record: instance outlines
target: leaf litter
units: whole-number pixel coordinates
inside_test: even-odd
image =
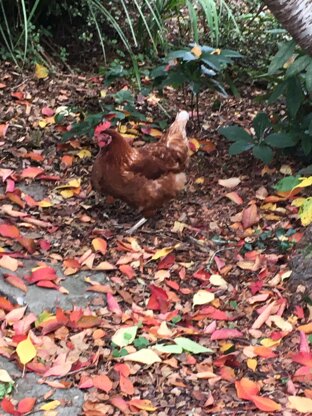
[[[178,200],[173,201],[131,238],[124,233],[135,220],[136,213],[118,201],[96,202],[88,190],[90,169],[97,150],[95,142],[85,136],[62,142],[61,135],[79,115],[71,107],[94,108],[102,94],[102,80],[98,77],[60,75],[52,78],[44,67],[37,66],[35,72],[22,78],[5,63],[0,98],[2,110],[0,124],[1,167],[0,172],[0,265],[4,271],[3,279],[22,293],[32,290],[34,285],[48,291],[58,291],[60,296],[71,296],[66,287],[66,279],[80,279],[83,271],[87,293],[93,293],[89,306],[74,305],[71,309],[62,309],[59,305],[35,315],[0,290],[0,314],[1,328],[0,355],[15,362],[24,372],[33,372],[53,389],[69,389],[74,385],[85,392],[84,415],[119,414],[163,415],[190,414],[281,414],[281,409],[309,414],[312,396],[309,386],[312,380],[311,333],[310,312],[301,305],[292,305],[286,282],[291,273],[288,263],[290,250],[303,234],[298,221],[298,208],[285,201],[280,205],[274,204],[273,182],[280,174],[278,165],[269,170],[249,158],[228,156],[225,144],[215,131],[222,125],[238,122],[246,128],[257,109],[248,96],[238,99],[231,98],[222,104],[222,111],[211,111],[212,97],[207,98],[207,115],[199,135],[192,134],[192,159],[187,190]],[[23,415],[36,409],[58,412],[61,405],[52,396],[39,398],[27,397],[17,402],[12,394],[2,398],[1,407],[6,413]],[[151,119],[140,131],[159,138],[159,130],[152,125],[161,115],[148,98],[140,108]],[[14,384],[14,375],[0,368],[0,385]],[[123,133],[138,141],[135,127],[131,123],[123,126]],[[21,274],[27,258],[36,262],[34,267]],[[168,90],[166,99],[176,102],[176,97]],[[58,122],[56,115],[62,113],[67,122]],[[101,272],[101,281],[92,277]]]

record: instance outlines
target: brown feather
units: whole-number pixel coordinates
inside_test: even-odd
[[[185,128],[188,119],[178,120],[179,114],[176,120],[170,127],[167,133],[156,143],[146,145],[142,148],[133,148],[117,131],[109,129],[104,132],[112,137],[111,143],[101,149],[95,160],[91,176],[91,182],[94,189],[101,194],[108,195],[121,199],[147,216],[159,208],[167,201],[173,198],[184,188],[186,181],[186,176],[184,172],[188,164],[188,143]]]

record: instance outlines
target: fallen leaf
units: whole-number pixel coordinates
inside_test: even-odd
[[[212,302],[215,298],[215,294],[206,290],[200,289],[193,297],[193,306],[206,304]]]
[[[19,358],[20,362],[24,365],[28,363],[34,358],[36,357],[37,351],[30,338],[28,336],[28,338],[24,340],[19,343],[18,344],[16,348],[16,352]]]
[[[218,181],[219,185],[220,185],[227,188],[233,188],[240,184],[241,180],[237,177],[232,177],[234,178],[223,179],[219,179]]]
[[[153,350],[144,348],[143,349],[125,356],[123,358],[124,361],[132,361],[137,362],[148,365],[151,365],[157,362],[161,362],[160,358]]]
[[[40,64],[36,63],[35,68],[35,73],[37,78],[39,79],[43,79],[47,78],[49,74],[49,70],[44,66]]]

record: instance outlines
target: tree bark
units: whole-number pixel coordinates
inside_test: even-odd
[[[302,49],[304,49],[308,54],[312,55],[312,0],[262,0],[269,8],[273,14],[281,24],[292,36]]]

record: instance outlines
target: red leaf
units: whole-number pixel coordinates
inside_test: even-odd
[[[31,283],[35,283],[39,281],[45,281],[43,280],[50,281],[55,280],[57,277],[56,273],[54,269],[50,267],[41,267],[31,272],[31,275],[27,277],[27,280]]]
[[[126,414],[129,414],[129,407],[126,401],[121,397],[118,396],[111,399],[110,400],[111,404],[122,412]]]
[[[100,134],[106,130],[111,126],[111,122],[107,121],[104,122],[100,124],[96,127],[94,132],[95,136],[99,136]]]
[[[159,263],[156,270],[169,269],[175,264],[175,255],[172,253],[170,253],[162,259]]]
[[[307,367],[312,368],[312,353],[310,352],[300,352],[292,355],[291,357],[293,361]]]
[[[132,267],[129,265],[121,265],[120,267],[119,265],[119,270],[124,274],[130,279],[134,278],[136,274]]]
[[[20,236],[20,232],[16,226],[8,224],[0,224],[0,234],[2,237],[6,237],[14,239],[18,238]]]
[[[272,412],[281,410],[281,405],[272,400],[268,398],[255,395],[251,399],[258,409],[259,409],[266,412]]]
[[[44,115],[48,117],[50,117],[54,115],[54,110],[48,107],[43,107],[41,111],[42,115]]]
[[[112,312],[117,314],[118,315],[122,315],[122,311],[116,299],[111,293],[107,293],[107,299],[108,309]]]
[[[211,340],[230,339],[243,337],[243,333],[235,329],[221,329],[213,332],[213,333],[211,336]]]
[[[130,370],[127,364],[122,363],[118,363],[114,365],[114,370],[122,375],[126,377],[128,377],[130,373]]]
[[[41,168],[37,167],[29,167],[27,168],[26,168],[22,171],[21,176],[23,178],[35,178],[39,175],[43,173],[45,171]]]
[[[30,238],[23,237],[19,237],[17,240],[21,246],[22,246],[31,254],[33,254],[36,250],[36,244],[34,240]]]
[[[14,309],[14,305],[6,298],[4,297],[0,297],[0,309],[2,309],[7,312],[8,312]]]
[[[258,384],[249,379],[245,377],[244,376],[241,380],[237,380],[235,383],[236,390],[237,392],[237,396],[241,399],[248,400],[252,400],[251,398],[258,394],[260,390]]]
[[[244,228],[248,228],[257,223],[258,223],[259,219],[258,214],[257,207],[255,204],[251,204],[249,207],[244,209],[243,212],[242,223]]]
[[[20,415],[19,414],[16,410],[14,406],[9,399],[5,398],[1,401],[1,406],[4,411],[12,415],[16,416]]]
[[[6,282],[19,289],[26,293],[28,290],[28,289],[23,280],[19,277],[15,275],[9,274],[5,274],[4,276],[6,280]]]
[[[94,386],[99,389],[104,391],[107,393],[112,389],[113,385],[112,381],[105,375],[97,375],[92,378]]]
[[[1,137],[4,138],[7,132],[9,125],[10,124],[0,124],[0,139]]]
[[[11,95],[12,97],[18,99],[18,100],[22,100],[26,97],[25,96],[24,92],[18,91],[16,92],[12,92]]]
[[[21,400],[18,404],[17,409],[20,413],[24,414],[29,412],[32,411],[33,408],[36,402],[36,398],[32,397],[28,397]]]
[[[134,392],[134,387],[130,379],[126,377],[122,374],[120,374],[120,388],[122,392],[129,395],[133,395],[135,391]]]
[[[92,388],[94,386],[93,382],[92,377],[84,375],[83,375],[80,380],[78,387],[81,389],[85,389]]]
[[[167,313],[169,305],[167,293],[161,288],[158,287],[154,285],[150,285],[149,288],[151,292],[151,296],[148,302],[147,308],[150,309],[155,310],[159,310],[163,313]]]

